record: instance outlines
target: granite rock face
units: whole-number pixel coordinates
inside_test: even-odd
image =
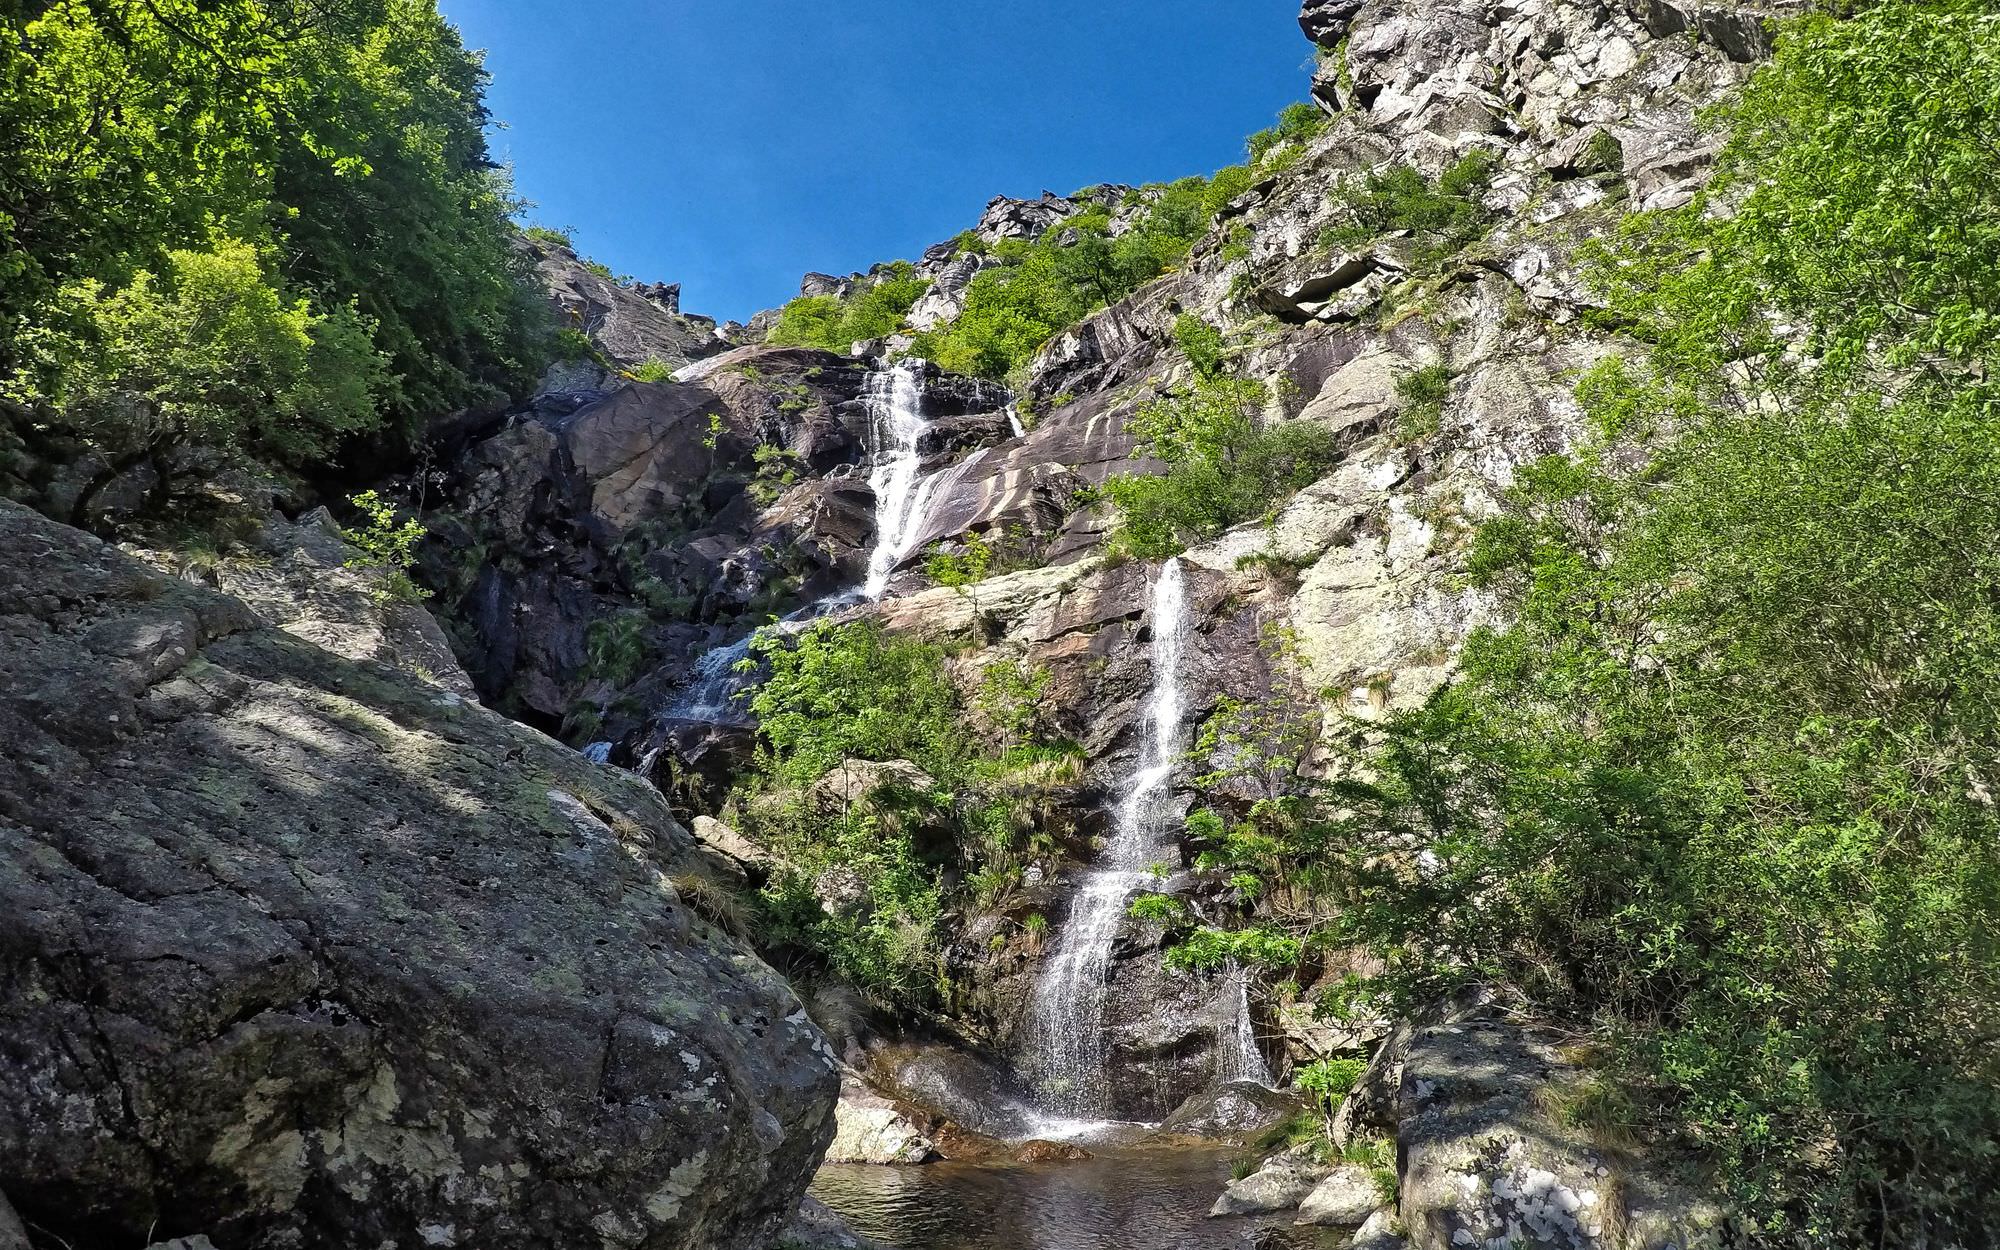
[[[581,259],[570,246],[529,238],[523,241],[562,326],[587,336],[614,369],[635,370],[655,362],[675,369],[728,348],[712,319],[681,313],[678,285],[622,283]],[[600,384],[605,374],[586,365],[560,371],[559,376],[572,384]]]
[[[832,1132],[839,1073],[825,1042],[780,977],[682,903],[676,880],[725,878],[652,792],[448,691],[374,662],[348,660],[262,623],[237,599],[160,574],[85,535],[3,502],[0,509],[0,963],[0,1188],[26,1221],[80,1247],[206,1235],[227,1246],[746,1247],[763,1245],[784,1226]]]

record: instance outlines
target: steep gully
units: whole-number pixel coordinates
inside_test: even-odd
[[[1151,581],[1148,598],[1152,687],[1146,700],[1139,772],[1116,810],[1111,839],[1075,887],[1068,920],[1036,978],[1017,1066],[1033,1095],[1033,1105],[1006,1109],[1024,1137],[1063,1140],[1087,1139],[1138,1127],[1115,1117],[1106,1033],[1114,950],[1132,899],[1156,881],[1151,865],[1171,857],[1172,775],[1182,748],[1186,704],[1180,677],[1191,630],[1184,571],[1178,559],[1167,561]],[[773,626],[783,633],[795,632],[839,610],[881,602],[924,533],[933,503],[987,453],[982,447],[956,463],[924,473],[921,443],[933,424],[926,416],[922,370],[906,364],[886,364],[873,371],[861,393],[867,416],[868,481],[874,498],[874,539],[862,581],[807,604]],[[663,721],[739,725],[748,720],[740,701],[750,681],[741,670],[756,633],[704,653],[688,686],[660,713]],[[1232,972],[1227,992],[1234,994],[1235,1018],[1220,1031],[1213,1084],[1271,1079],[1253,1032],[1246,980]],[[593,742],[585,752],[601,762],[609,758],[610,744]],[[1009,424],[1019,435],[1019,419],[1009,407]]]

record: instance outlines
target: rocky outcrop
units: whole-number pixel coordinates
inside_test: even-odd
[[[786,984],[684,902],[680,883],[715,879],[707,857],[650,791],[447,691],[372,662],[348,660],[260,622],[240,600],[170,577],[23,508],[0,507],[0,963],[0,1188],[29,1223],[77,1247],[207,1235],[230,1247],[401,1245],[525,1247],[759,1247],[783,1227],[832,1131],[837,1065]]]
[[[824,1158],[825,1162],[882,1165],[918,1165],[938,1157],[938,1148],[897,1102],[869,1090],[857,1075],[850,1073],[845,1079],[836,1111],[836,1132]]]
[[[1506,1017],[1490,994],[1475,993],[1398,1026],[1340,1110],[1335,1137],[1350,1142],[1375,1133],[1394,1138],[1398,1163],[1398,1219],[1417,1250],[1448,1250],[1512,1237],[1563,1250],[1684,1250],[1724,1245],[1725,1212],[1685,1180],[1699,1171],[1661,1145],[1597,1139],[1587,1117],[1565,1113],[1601,1092],[1600,1080],[1577,1062],[1552,1031]]]
[[[608,372],[637,370],[652,363],[675,369],[728,348],[712,319],[681,313],[678,285],[619,282],[600,267],[581,259],[571,247],[543,238],[528,238],[523,241],[561,326],[584,335],[595,347],[603,363],[582,362],[559,369],[543,389],[558,390],[603,386]]]
[[[1210,1216],[1251,1215],[1294,1209],[1312,1193],[1331,1170],[1301,1150],[1274,1156],[1253,1172],[1230,1182],[1209,1212]]]
[[[242,601],[263,621],[347,659],[380,661],[465,698],[475,697],[475,690],[435,618],[388,571],[362,562],[325,509],[315,509],[293,524],[274,514],[250,545],[235,553],[196,560],[183,553],[135,547],[134,554],[161,570],[220,590]]]
[[[645,727],[629,709],[663,706],[690,679],[694,659],[768,619],[861,580],[874,536],[874,500],[863,465],[876,434],[865,398],[869,364],[813,349],[754,346],[706,358],[669,383],[627,383],[609,392],[544,399],[467,452],[443,480],[444,510],[434,518],[424,574],[456,628],[455,642],[482,695],[543,726],[614,740]],[[923,390],[928,412],[946,419],[996,412],[1005,402],[997,387],[931,372]],[[935,453],[940,461],[967,453],[956,444]]]
[[[1317,1225],[1358,1228],[1372,1216],[1381,1204],[1383,1196],[1374,1176],[1367,1168],[1349,1164],[1337,1167],[1314,1187],[1299,1205],[1297,1223]]]

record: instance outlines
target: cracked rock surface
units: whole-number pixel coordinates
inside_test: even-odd
[[[158,574],[86,535],[0,502],[0,1187],[25,1221],[80,1247],[208,1235],[227,1247],[753,1247],[782,1229],[831,1133],[839,1080],[830,1051],[780,977],[682,903],[675,881],[719,872],[652,791],[456,695],[376,663],[345,659],[261,623],[238,600]]]

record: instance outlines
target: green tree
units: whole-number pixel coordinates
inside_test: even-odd
[[[53,304],[53,322],[24,331],[20,346],[35,384],[16,383],[17,394],[51,408],[55,421],[101,451],[114,465],[152,459],[161,493],[170,493],[180,466],[172,453],[197,444],[240,459],[250,455],[282,464],[298,464],[324,454],[340,438],[370,430],[378,421],[373,397],[386,378],[386,364],[371,346],[368,321],[348,306],[316,313],[305,300],[289,300],[268,280],[256,249],[237,240],[222,240],[209,252],[170,251],[162,276],[139,270],[128,285],[113,291],[88,278],[62,288]]]
[[[428,0],[40,0],[0,7],[0,373],[16,373],[16,393],[42,382],[16,348],[29,331],[81,332],[75,320],[82,283],[125,291],[143,274],[166,277],[172,255],[206,252],[215,238],[241,239],[266,254],[272,287],[306,298],[328,319],[358,315],[392,365],[365,375],[377,405],[403,421],[488,398],[537,372],[552,344],[507,222],[515,203],[484,149],[484,73]]]

